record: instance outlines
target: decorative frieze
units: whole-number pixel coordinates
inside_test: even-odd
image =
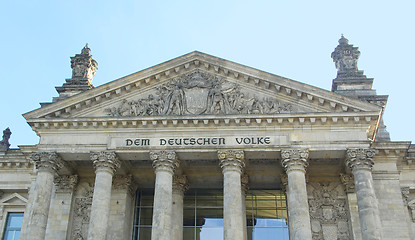
[[[56,152],[38,152],[36,153],[32,153],[31,158],[35,163],[37,169],[47,171],[51,171],[55,173],[64,167],[64,163]]]
[[[150,158],[152,161],[152,165],[156,172],[159,171],[168,171],[172,173],[173,174],[175,170],[179,167],[180,163],[175,152],[176,151],[152,151],[148,154],[150,154]]]
[[[284,149],[282,150],[281,151],[281,155],[282,159],[281,163],[285,170],[287,172],[295,170],[305,171],[308,166],[308,161],[309,153],[308,149]]]
[[[78,182],[78,175],[65,175],[63,176],[56,176],[54,180],[56,188],[56,192],[73,192],[74,189]]]
[[[248,96],[248,92],[243,92],[238,84],[232,84],[214,75],[199,71],[195,71],[170,80],[169,82],[158,87],[155,95],[151,94],[144,98],[133,101],[124,100],[118,107],[107,108],[106,110],[109,116],[148,116],[171,115],[189,115],[212,114],[263,114],[286,113],[291,113],[294,107],[290,104],[281,102],[274,98],[264,98],[262,99],[257,96]]]
[[[240,172],[241,173],[243,172],[245,165],[244,155],[244,151],[242,150],[219,150],[218,153],[218,158],[220,162],[220,166],[222,170],[222,172],[229,170],[235,170]]]
[[[367,170],[371,171],[374,164],[373,158],[375,155],[375,150],[373,149],[361,149],[355,148],[357,149],[347,149],[346,154],[346,164],[352,171],[359,170],[364,169],[362,170]]]
[[[114,174],[117,169],[121,166],[121,162],[118,159],[115,153],[116,152],[102,151],[100,152],[91,152],[90,155],[91,159],[93,162],[94,167],[96,171],[99,170],[105,170],[111,173],[112,174]]]

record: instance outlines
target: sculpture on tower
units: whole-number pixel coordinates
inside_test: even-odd
[[[338,71],[338,75],[341,74],[353,75],[356,74],[362,75],[364,73],[362,72],[360,73],[357,66],[357,62],[360,55],[360,50],[359,52],[358,47],[353,47],[353,45],[349,44],[347,39],[342,35],[339,41],[339,44],[331,55],[332,58],[335,63],[336,68]]]
[[[0,151],[6,152],[5,151],[9,150],[10,145],[9,140],[12,133],[9,128],[6,128],[3,132],[3,136],[1,141],[0,142]]]
[[[71,57],[72,79],[66,79],[66,82],[60,87],[55,87],[59,94],[59,98],[54,98],[54,101],[58,101],[69,97],[94,87],[92,83],[93,78],[98,68],[97,62],[93,59],[91,53],[90,55],[91,50],[87,43],[84,48],[81,50],[81,54],[77,54],[73,57]]]

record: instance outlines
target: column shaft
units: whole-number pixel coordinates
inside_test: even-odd
[[[33,203],[30,209],[27,233],[26,232],[27,239],[36,240],[44,240],[45,238],[47,223],[49,212],[51,199],[51,195],[53,190],[53,185],[54,177],[56,173],[64,164],[56,153],[51,153],[43,152],[41,153],[34,153],[31,158],[35,161],[38,171],[32,197],[33,197]]]
[[[152,231],[151,240],[171,240],[172,234],[172,204],[173,200],[172,189],[172,184],[174,171],[178,165],[178,161],[175,152],[171,151],[161,151],[157,152],[150,152],[150,157],[153,162],[153,166],[156,174],[154,199],[152,225]]]
[[[42,171],[38,173],[36,180],[33,197],[35,202],[31,210],[30,215],[30,221],[28,229],[28,235],[31,239],[35,240],[39,239],[43,240],[45,237],[46,230],[49,211],[51,199],[51,195],[53,188],[53,184],[54,174],[46,171]]]
[[[305,171],[308,164],[307,160],[308,158],[308,150],[291,149],[291,150],[281,150],[282,164],[286,171],[288,180],[287,198],[288,208],[289,224],[290,240],[311,240],[312,238],[310,219],[305,177]]]
[[[88,240],[105,240],[107,232],[109,215],[110,207],[110,203],[112,184],[112,179],[116,169],[120,167],[120,163],[117,158],[114,152],[100,152],[98,153],[91,153],[91,159],[95,162],[93,162],[95,169],[96,174],[94,188],[93,198],[92,202],[90,219],[88,233]]]
[[[243,233],[243,240],[247,240],[248,238],[247,226],[246,209],[246,197],[249,186],[248,187],[249,182],[249,178],[247,174],[245,174],[241,176],[241,189],[242,211],[242,215]]]
[[[241,180],[241,176],[244,165],[244,155],[243,151],[226,150],[224,151],[218,151],[218,155],[224,178],[224,240],[244,239],[244,228],[242,218],[243,213],[242,208],[242,199]]]
[[[373,158],[375,153],[374,149],[348,149],[347,154],[346,165],[351,169],[354,176],[354,180],[360,220],[363,240],[382,240],[382,230],[377,200],[374,189],[371,171],[374,164]]]

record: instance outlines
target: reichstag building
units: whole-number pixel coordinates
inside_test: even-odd
[[[65,240],[210,240],[214,239],[237,240],[381,240],[415,240],[415,146],[409,141],[391,141],[382,117],[389,96],[378,95],[372,87],[374,79],[366,77],[357,66],[360,51],[342,36],[331,55],[337,71],[329,91],[196,51],[118,79],[94,88],[92,81],[98,67],[87,45],[71,59],[72,77],[56,88],[58,95],[40,107],[23,115],[27,122],[40,138],[39,144],[10,149],[11,130],[3,126],[3,138],[0,143],[0,237],[5,240]]]

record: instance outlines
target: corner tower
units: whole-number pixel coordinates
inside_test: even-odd
[[[333,80],[332,87],[332,92],[334,92],[349,97],[356,98],[362,101],[366,101],[384,108],[386,105],[388,99],[388,95],[378,95],[375,89],[372,89],[373,79],[365,76],[363,71],[358,69],[357,63],[361,52],[355,47],[342,35],[338,42],[339,44],[332,53],[331,56],[335,64],[337,71],[337,77]],[[387,131],[382,119],[379,123],[377,141],[390,141],[390,137]]]

